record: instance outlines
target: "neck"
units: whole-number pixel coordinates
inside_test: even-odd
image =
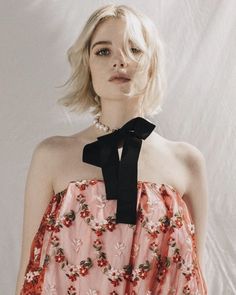
[[[99,121],[103,124],[107,126],[112,129],[117,129],[121,127],[127,122],[132,119],[136,117],[141,117],[145,118],[141,107],[141,99],[129,98],[126,102],[125,104],[124,101],[118,100],[109,101],[109,103],[108,104],[106,100],[101,99],[101,106],[102,110]],[[103,131],[99,130],[96,128],[99,133],[106,133]]]

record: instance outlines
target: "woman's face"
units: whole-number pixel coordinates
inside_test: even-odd
[[[95,31],[91,42],[89,63],[93,86],[96,93],[98,95],[102,98],[109,99],[122,99],[129,97],[128,94],[134,85],[134,81],[136,81],[141,90],[147,84],[147,72],[135,73],[137,65],[137,62],[128,59],[123,50],[123,38],[125,31],[125,19],[110,19],[99,25]],[[116,72],[127,74],[130,80],[125,82],[120,82],[116,80],[110,81],[109,80]],[[142,54],[136,47],[130,45],[130,49],[137,58]],[[106,41],[106,43],[101,43],[96,45],[96,43],[101,41]]]

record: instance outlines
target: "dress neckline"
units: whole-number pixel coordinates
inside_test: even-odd
[[[53,196],[57,196],[57,195],[66,193],[69,188],[71,185],[72,184],[84,182],[88,183],[90,182],[103,183],[105,186],[104,179],[93,178],[91,179],[83,179],[71,180],[64,189],[56,193],[53,193]],[[183,196],[176,188],[169,184],[165,183],[160,183],[149,181],[142,180],[138,180],[137,183],[140,184],[144,184],[152,186],[161,187],[162,185],[167,186],[171,189],[182,198]]]

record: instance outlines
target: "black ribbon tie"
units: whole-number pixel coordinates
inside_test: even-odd
[[[106,195],[106,200],[117,200],[116,223],[136,224],[137,214],[137,173],[137,166],[140,151],[142,144],[142,140],[146,139],[154,129],[156,125],[141,117],[136,117],[129,121],[120,128],[111,133],[98,137],[96,141],[85,145],[83,149],[83,162],[85,162],[96,166],[101,167],[104,180]],[[123,146],[121,160],[119,160],[118,148]]]

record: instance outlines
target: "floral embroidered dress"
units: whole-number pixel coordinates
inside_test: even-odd
[[[138,220],[136,225],[122,224],[115,224],[116,200],[106,200],[103,180],[94,179],[90,180],[71,181],[65,190],[54,195],[47,208],[38,231],[32,243],[30,260],[26,271],[24,284],[21,294],[28,295],[46,294],[101,295],[149,295],[160,294],[164,295],[177,294],[201,295],[207,293],[205,282],[200,268],[196,251],[194,226],[191,216],[185,203],[180,194],[171,185],[138,181]]]
[[[21,295],[175,295],[207,295],[207,288],[202,274],[197,256],[194,225],[189,211],[179,192],[169,184],[158,184],[153,182],[137,180],[137,161],[142,142],[151,132],[155,125],[140,117],[128,121],[121,129],[102,137],[98,137],[98,141],[85,145],[83,152],[83,161],[101,167],[104,179],[86,179],[71,181],[64,190],[53,195],[47,207],[38,230],[32,242],[29,262],[27,266]],[[124,143],[121,160],[119,162],[117,148],[122,141]]]

